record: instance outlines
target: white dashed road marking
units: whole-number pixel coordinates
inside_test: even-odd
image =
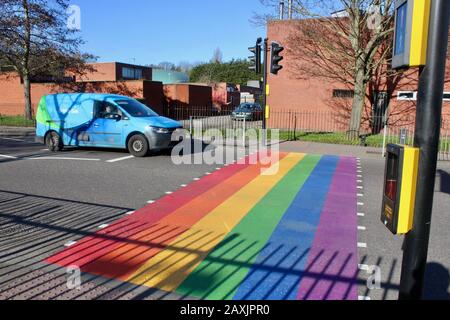
[[[106,161],[108,163],[114,163],[126,160],[132,159],[135,157],[133,156],[128,156],[124,157],[113,159]]]
[[[356,214],[360,217],[364,217],[366,215],[363,213],[358,213]]]
[[[367,230],[366,229],[366,227],[362,226],[358,226],[358,230],[363,231]]]
[[[363,301],[369,301],[372,299],[370,297],[364,296],[360,296],[359,295],[358,300]]]
[[[19,142],[27,142],[24,140],[12,138],[8,138],[0,137],[0,139],[5,140]]]
[[[17,159],[17,157],[5,155],[1,155],[0,153],[0,158],[13,159]]]
[[[359,249],[360,248],[367,248],[367,244],[365,243],[359,243],[359,241],[357,245]]]
[[[70,241],[65,244],[63,245],[66,247],[70,247],[76,244],[78,242],[74,241]]]
[[[156,202],[154,200],[150,200],[146,202],[149,204],[152,204]]]
[[[135,211],[129,211],[131,212],[127,212],[126,215],[131,215],[135,213]]]
[[[37,157],[33,158],[27,158],[30,160],[60,160],[77,161],[101,161],[100,159],[82,158],[75,158],[57,157]]]
[[[100,229],[104,229],[108,227],[110,225],[106,224],[102,224],[104,225],[101,225],[97,228]]]

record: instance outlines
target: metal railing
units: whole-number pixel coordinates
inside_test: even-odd
[[[270,111],[270,117],[267,121],[267,129],[280,129],[281,140],[308,140],[314,135],[318,136],[318,142],[322,138],[330,138],[325,142],[332,143],[337,140],[342,143],[383,148],[390,143],[396,143],[408,145],[414,145],[415,116],[411,114],[390,115],[387,119],[383,116],[375,115],[363,117],[360,134],[360,139],[352,141],[348,140],[344,141],[348,132],[350,117],[347,113],[339,114],[333,112],[319,111],[301,111],[290,109],[279,109]],[[214,129],[224,130],[229,129],[262,129],[263,113],[257,113],[249,120],[233,119],[232,109],[223,109],[219,111],[203,107],[178,107],[169,109],[166,115],[181,122],[185,129],[192,131],[193,127],[200,124],[203,130]],[[439,160],[450,161],[450,114],[444,114],[441,128],[441,137],[439,155]]]

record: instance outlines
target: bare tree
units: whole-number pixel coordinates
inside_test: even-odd
[[[388,81],[389,77],[396,76],[388,68],[392,54],[393,14],[394,0],[293,0],[293,15],[298,21],[293,22],[297,25],[286,43],[287,50],[293,57],[293,68],[298,77],[314,77],[344,84],[354,92],[350,118],[349,137],[354,138],[360,134],[361,124],[369,86],[374,79]],[[273,0],[260,0],[267,6],[273,6],[280,1]],[[270,19],[270,15],[257,15],[254,22]]]
[[[32,119],[31,90],[31,80],[35,75],[54,73],[65,73],[65,67],[75,72],[85,67],[84,61],[93,56],[81,54],[78,50],[83,41],[75,35],[77,31],[68,27],[68,16],[67,12],[68,4],[66,0],[0,0],[0,59],[18,73],[23,81],[25,104],[25,118]]]
[[[221,50],[220,48],[216,48],[214,51],[213,56],[211,60],[212,63],[222,63],[223,59],[223,55]]]

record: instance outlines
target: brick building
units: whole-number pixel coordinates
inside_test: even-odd
[[[275,117],[280,110],[292,110],[311,115],[309,121],[322,121],[321,127],[333,129],[336,124],[333,117],[329,117],[328,124],[324,115],[337,113],[341,107],[348,107],[352,101],[352,90],[342,83],[326,81],[318,78],[308,78],[303,75],[299,76],[298,71],[295,67],[294,57],[290,55],[289,45],[298,45],[290,43],[291,35],[296,32],[304,21],[298,20],[280,20],[267,23],[267,36],[270,42],[275,41],[286,47],[282,54],[284,60],[280,63],[285,67],[276,75],[268,74],[268,83],[271,87],[267,102]],[[364,112],[367,119],[381,108],[385,109],[389,106],[389,115],[402,116],[409,114],[414,118],[417,94],[418,78],[417,71],[412,70],[399,79],[398,83],[380,83],[369,91]],[[450,58],[447,67],[447,78],[444,95],[444,118],[450,120]],[[323,119],[314,119],[321,116]]]
[[[203,85],[189,84],[182,84],[164,85],[159,81],[153,81],[153,68],[116,62],[91,64],[94,70],[80,76],[71,75],[64,81],[55,82],[50,78],[40,77],[33,80],[31,86],[31,98],[34,113],[41,97],[46,94],[79,92],[119,94],[135,98],[150,106],[159,114],[167,114],[167,109],[171,106],[191,106],[212,107],[212,88]],[[0,115],[19,115],[24,113],[24,98],[22,80],[15,72],[0,72]]]

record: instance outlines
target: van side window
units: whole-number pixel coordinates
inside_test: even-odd
[[[122,111],[113,104],[109,102],[105,101],[95,101],[94,104],[94,112],[95,118],[112,119],[114,118],[114,116],[118,115],[122,116]]]

